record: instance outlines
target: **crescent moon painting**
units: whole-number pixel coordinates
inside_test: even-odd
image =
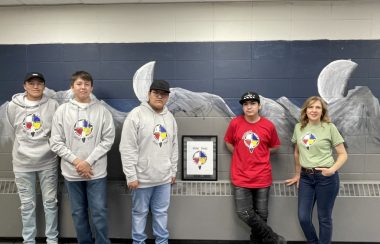
[[[133,77],[133,89],[136,96],[140,102],[147,102],[148,100],[148,94],[150,86],[151,85],[153,81],[154,73],[155,61],[152,61],[145,64],[137,70]]]
[[[346,92],[348,80],[358,65],[350,60],[336,60],[326,65],[321,72],[317,82],[319,95],[328,103],[330,116],[344,137],[349,151],[354,152],[360,150],[362,143],[366,143],[374,148],[380,147],[380,107],[378,99],[374,96],[369,88],[365,86],[358,86]],[[178,87],[173,87],[171,91],[167,105],[170,111],[177,117],[198,117],[206,119],[210,117],[234,118],[239,111],[233,111],[221,96],[204,92],[195,92]],[[294,126],[298,121],[301,109],[289,99],[285,97],[281,97],[275,100],[261,96],[262,105],[261,114],[271,120],[276,126],[283,145],[291,146],[290,139],[292,135]],[[140,102],[147,101],[149,88],[153,79],[156,62],[152,61],[145,64],[137,70],[133,78],[133,88],[136,96]],[[6,114],[7,101],[0,108],[0,147],[6,152],[11,152],[12,135],[10,134],[9,123]],[[128,113],[120,111],[103,101],[101,102],[112,112],[117,131],[121,131],[122,124]],[[44,93],[62,103],[68,101],[72,96],[71,90],[57,92],[47,88]],[[98,99],[93,94],[92,99]]]
[[[347,88],[348,80],[358,65],[356,63],[349,60],[336,60],[327,65],[321,72],[318,78],[318,91],[320,95],[328,104],[333,102],[341,98],[343,98]]]

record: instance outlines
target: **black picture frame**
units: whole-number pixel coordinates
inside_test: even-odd
[[[217,139],[217,135],[182,135],[182,180],[195,181],[217,181],[218,177],[217,172],[218,168],[217,159]]]

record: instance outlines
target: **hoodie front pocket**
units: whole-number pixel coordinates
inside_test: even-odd
[[[30,164],[30,161],[36,162],[40,162],[45,160],[49,158],[50,157],[54,158],[54,154],[50,149],[50,147],[47,140],[45,139],[38,139],[34,140],[27,138],[19,138],[17,152],[15,156],[21,163]]]
[[[136,169],[138,173],[142,173],[146,171],[149,167],[149,161],[147,160],[139,160],[136,166]]]
[[[158,158],[154,159],[149,159],[146,166],[143,171],[139,171],[139,166],[137,169],[138,173],[138,177],[141,182],[148,183],[158,183],[166,181],[170,178],[171,174],[171,164],[169,159],[165,158]]]

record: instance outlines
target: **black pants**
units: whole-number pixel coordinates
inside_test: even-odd
[[[261,243],[262,237],[262,228],[265,228],[268,216],[268,203],[269,193],[270,187],[264,188],[243,188],[235,186],[235,197],[236,211],[240,219],[242,219],[245,223],[251,227],[251,233],[250,238],[253,243]],[[261,222],[260,219],[261,219],[263,224],[256,225],[252,225],[252,221],[255,220]]]
[[[235,186],[234,188],[235,192],[235,197],[236,211],[238,215],[242,220],[248,224],[250,212],[254,211],[256,213],[266,222],[268,217],[268,203],[270,187],[264,188],[243,188]]]

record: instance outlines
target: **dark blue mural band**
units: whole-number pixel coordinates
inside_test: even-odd
[[[306,97],[317,94],[317,78],[321,70],[330,62],[337,59],[350,59],[359,64],[348,84],[348,90],[358,85],[368,86],[376,97],[380,97],[380,88],[379,84],[380,76],[380,40],[348,40],[339,41],[317,40],[315,41],[273,41],[251,42],[209,42],[187,43],[136,43],[114,44],[53,44],[31,45],[0,45],[0,84],[4,87],[0,91],[0,103],[10,100],[13,94],[22,91],[21,85],[24,74],[28,71],[36,70],[45,74],[48,87],[57,91],[68,89],[70,75],[77,70],[87,70],[92,74],[95,80],[94,94],[100,99],[104,99],[118,109],[124,111],[129,111],[137,102],[132,89],[132,78],[135,71],[146,62],[153,60],[157,61],[155,71],[155,78],[166,79],[175,87],[179,87],[197,92],[203,91],[218,95],[224,98],[228,101],[236,99],[246,90],[256,90],[263,96],[274,99],[284,96],[292,100],[295,104],[300,105]]]

